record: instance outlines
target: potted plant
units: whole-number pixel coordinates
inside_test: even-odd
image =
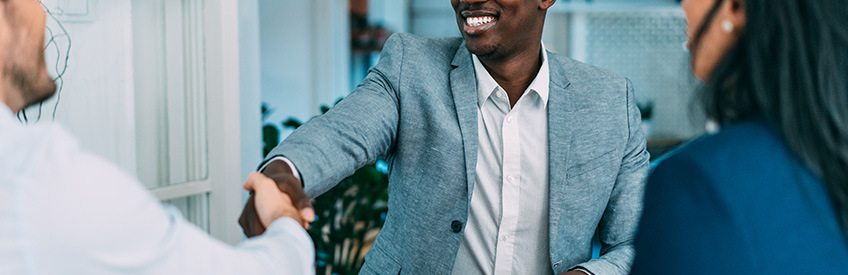
[[[312,201],[317,217],[308,231],[315,245],[316,257],[316,274],[358,274],[364,262],[364,257],[384,223],[388,209],[388,179],[386,163],[381,160],[361,168],[351,176],[344,179],[335,187]],[[263,127],[264,152],[266,156],[279,142],[279,129],[274,124],[266,123]],[[301,126],[302,122],[294,118],[290,118],[281,124],[286,128],[295,129]],[[263,120],[272,112],[263,104]],[[321,114],[326,113],[331,108],[321,105]]]

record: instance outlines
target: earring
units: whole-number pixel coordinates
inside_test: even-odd
[[[723,30],[727,33],[731,33],[733,31],[734,27],[733,23],[729,20],[723,20],[722,22],[722,26]]]

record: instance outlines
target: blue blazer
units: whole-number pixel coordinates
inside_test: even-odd
[[[379,62],[352,93],[323,116],[314,119],[299,128],[268,156],[287,156],[300,172],[308,195],[318,196],[361,167],[384,155],[389,165],[389,209],[385,224],[367,255],[361,274],[447,274],[451,272],[463,235],[475,182],[478,145],[477,83],[472,57],[461,38],[426,38],[404,34],[392,35],[385,45]],[[644,183],[649,170],[648,155],[631,84],[623,77],[549,52],[551,78],[548,114],[550,192],[549,199],[549,252],[551,268],[557,275],[579,264],[598,275],[626,274],[633,257],[633,239],[640,214]],[[592,259],[592,238],[597,231],[602,247],[599,259]]]
[[[705,137],[695,141],[661,163],[649,178],[642,217],[635,244],[637,254],[631,274],[785,274],[789,273],[816,274],[848,274],[848,242],[840,232],[835,212],[823,183],[793,157],[779,137],[763,124],[756,122],[747,122],[731,126],[714,135]]]

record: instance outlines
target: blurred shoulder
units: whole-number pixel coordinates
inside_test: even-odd
[[[548,56],[550,60],[551,70],[552,73],[560,72],[568,79],[571,84],[575,84],[596,85],[601,84],[624,88],[628,82],[626,78],[611,71],[568,58],[549,51]]]
[[[797,166],[784,144],[772,130],[760,122],[754,121],[748,121],[727,126],[717,133],[699,138],[685,145],[660,162],[655,169],[652,179],[671,176],[689,181],[694,177],[705,182],[714,184],[718,187],[724,186],[731,189],[748,188],[756,188],[761,184],[766,184],[775,177],[780,177],[776,171],[787,171],[794,170]]]
[[[410,48],[433,48],[452,49],[454,52],[464,40],[460,37],[427,37],[406,33],[397,33],[390,36],[389,41],[395,41],[395,43],[400,43]]]
[[[4,159],[2,167],[4,173],[12,173],[22,176],[31,173],[32,167],[45,164],[48,165],[53,164],[51,157],[58,154],[64,155],[79,148],[78,141],[74,138],[62,127],[51,123],[43,123],[34,125],[9,125],[9,127],[4,127],[2,137],[3,142],[0,146],[0,155],[4,155]]]
[[[784,145],[773,131],[759,121],[748,121],[727,126],[717,133],[704,136],[685,145],[674,153],[667,161],[681,160],[695,161],[701,163],[739,163],[762,159],[763,154],[785,153]]]
[[[398,33],[392,35],[387,41],[384,47],[384,51],[388,50],[393,53],[402,52],[405,59],[413,59],[417,62],[425,62],[450,63],[463,42],[462,38],[458,37],[430,38],[407,33]]]
[[[85,151],[78,140],[72,134],[59,124],[48,123],[26,126],[17,126],[3,136],[4,144],[0,146],[0,153],[8,158],[0,168],[4,174],[14,175],[18,180],[35,183],[30,186],[61,186],[78,176],[80,182],[85,182],[93,175],[119,175],[126,178],[119,168],[99,157]]]

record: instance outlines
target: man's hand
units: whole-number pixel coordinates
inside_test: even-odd
[[[560,274],[561,275],[587,275],[587,273],[582,271],[577,270],[573,270]]]
[[[273,161],[263,171],[263,178],[270,179],[275,182],[279,192],[288,196],[300,215],[296,220],[303,225],[305,229],[308,229],[308,223],[314,221],[314,212],[309,198],[305,193],[299,180],[295,177],[287,164],[281,161]],[[239,219],[239,223],[247,237],[253,237],[262,234],[269,224],[264,224],[262,221],[261,213],[257,213],[258,201],[258,196],[252,192]]]
[[[294,219],[303,225],[303,220],[298,210],[293,205],[290,196],[280,191],[276,186],[274,181],[260,173],[252,173],[243,186],[244,189],[251,192],[252,206],[255,206],[256,213],[258,214],[258,219],[263,229],[268,227],[277,219],[283,217],[288,217]]]

